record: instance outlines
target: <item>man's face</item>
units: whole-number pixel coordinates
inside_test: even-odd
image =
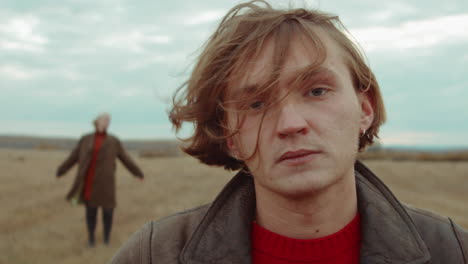
[[[367,96],[356,92],[352,84],[350,73],[344,62],[341,49],[326,33],[320,32],[321,39],[327,50],[327,57],[318,70],[299,83],[297,88],[290,90],[290,84],[300,71],[314,62],[314,53],[307,48],[307,42],[299,38],[292,39],[290,53],[281,71],[279,85],[275,92],[283,99],[269,108],[262,120],[265,103],[260,97],[246,103],[250,107],[242,117],[234,112],[227,112],[227,125],[232,131],[239,127],[239,133],[228,139],[227,145],[233,155],[241,159],[253,156],[245,162],[253,176],[257,190],[268,191],[291,197],[299,197],[323,190],[345,178],[354,176],[354,164],[358,148],[358,141],[360,130],[369,128],[373,118],[373,111]],[[227,94],[244,93],[244,87],[255,87],[268,77],[274,46],[273,41],[267,41],[258,59],[247,70],[243,79],[229,85]],[[258,142],[258,152],[254,151]],[[238,124],[239,118],[244,120]]]
[[[104,115],[100,117],[96,120],[96,127],[97,131],[101,133],[106,131],[108,129],[110,122],[110,117],[108,115]]]

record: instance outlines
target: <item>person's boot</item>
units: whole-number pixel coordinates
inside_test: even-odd
[[[108,224],[106,225],[105,225],[104,229],[103,240],[105,245],[108,246],[110,242],[110,228]]]
[[[95,246],[95,241],[94,237],[90,237],[88,240],[88,248],[94,248]]]

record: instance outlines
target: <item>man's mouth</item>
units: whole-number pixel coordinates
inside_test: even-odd
[[[320,152],[315,150],[301,149],[293,151],[288,151],[284,153],[277,159],[276,163],[286,162],[284,161],[292,162],[296,161],[300,163],[301,160],[306,161],[308,157],[310,157],[315,154],[319,154]]]

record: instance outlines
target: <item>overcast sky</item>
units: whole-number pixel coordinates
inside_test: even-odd
[[[99,112],[106,111],[112,114],[111,132],[125,139],[175,138],[167,118],[168,100],[173,92],[184,80],[199,48],[216,26],[222,16],[238,1],[222,0],[183,1],[141,0],[136,1],[124,0],[0,0],[0,134],[11,134],[76,137],[92,130],[91,121]],[[381,86],[388,113],[388,122],[383,126],[381,136],[384,145],[468,147],[468,0],[433,1],[429,0],[384,1],[366,0],[355,1],[341,0],[323,0],[319,1],[304,1],[309,6],[337,14],[363,48]]]

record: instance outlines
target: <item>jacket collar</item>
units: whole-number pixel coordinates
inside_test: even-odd
[[[360,263],[405,263],[409,264],[426,263],[430,258],[428,250],[418,233],[414,224],[404,208],[385,185],[367,168],[358,161],[355,166],[357,182],[358,206],[361,218],[362,232],[361,255]],[[229,182],[214,201],[182,251],[180,257],[180,262],[190,264],[213,263],[251,263],[251,256],[250,227],[255,215],[255,193],[253,179],[244,173],[240,172]]]
[[[85,142],[84,148],[86,149],[86,153],[91,157],[94,149],[95,137],[98,132],[93,132],[95,133],[90,133],[84,136],[84,144]],[[105,137],[100,148],[103,149],[107,148],[108,142],[109,144],[109,138],[111,137],[111,133],[110,135],[107,131],[104,133],[100,133],[105,135]]]
[[[359,212],[361,217],[361,229],[362,235],[360,263],[393,263],[397,264],[410,263],[412,264],[429,262],[430,257],[429,250],[417,231],[414,223],[403,206],[390,191],[368,168],[358,161],[355,165],[357,191]]]
[[[255,215],[255,191],[252,177],[240,172],[228,183],[213,202],[181,253],[180,258],[181,262],[189,264],[221,263],[244,264],[251,263],[250,250],[251,250],[250,233],[251,223]]]

